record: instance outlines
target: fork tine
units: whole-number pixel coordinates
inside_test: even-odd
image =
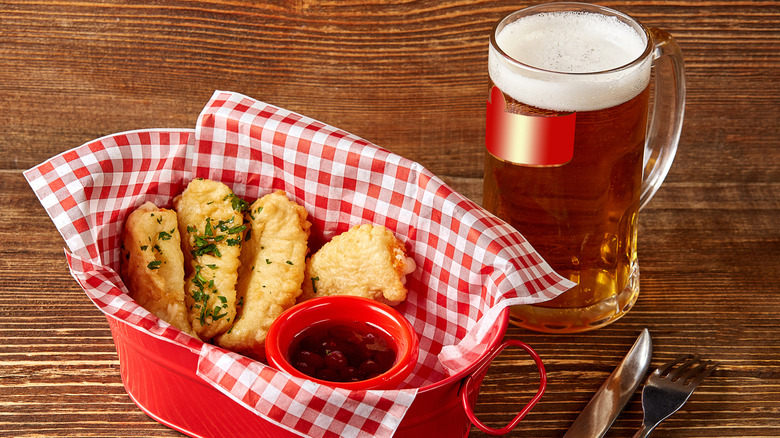
[[[689,383],[694,386],[697,386],[705,378],[711,374],[719,364],[718,362],[706,361],[701,364],[697,369],[699,369],[698,375]]]
[[[706,368],[708,362],[701,362],[697,365],[689,368],[686,372],[679,376],[680,383],[685,383],[691,376],[695,376]]]
[[[681,378],[684,383],[686,377],[693,371],[689,371],[693,365],[699,362],[699,356],[694,354],[692,355],[688,355],[688,359],[678,367],[669,372],[668,377],[673,381],[677,380],[680,375],[683,374]]]
[[[665,374],[671,367],[676,365],[682,362],[687,359],[694,358],[695,361],[696,356],[691,354],[684,354],[686,355],[681,355],[659,367],[654,373],[660,376]],[[670,377],[674,377],[673,373],[678,370],[674,370],[668,374]],[[684,362],[683,368],[688,367]]]

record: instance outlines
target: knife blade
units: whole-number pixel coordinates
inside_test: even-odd
[[[645,327],[626,356],[602,385],[572,424],[563,438],[599,438],[604,436],[635,391],[648,371],[652,354],[652,342],[649,332]]]

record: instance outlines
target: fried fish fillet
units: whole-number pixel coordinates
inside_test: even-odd
[[[311,224],[307,219],[308,215],[305,208],[288,199],[284,191],[276,191],[255,201],[248,210],[250,227],[247,232],[241,254],[241,265],[237,287],[238,315],[231,329],[215,339],[219,346],[259,359],[264,359],[264,342],[271,323],[285,310],[294,305],[301,292]]]
[[[161,319],[189,334],[196,336],[187,317],[187,310],[184,300],[184,264],[176,213],[171,210],[157,208],[153,203],[147,202],[131,213],[125,223],[122,238],[122,254],[121,274],[132,298],[140,305]]]
[[[178,214],[179,228],[183,235],[182,244],[186,274],[185,300],[188,310],[188,318],[195,332],[204,340],[208,340],[226,331],[232,326],[236,313],[236,284],[240,262],[239,258],[244,230],[243,211],[246,204],[231,191],[225,184],[205,179],[192,180],[182,194],[174,199],[174,207]]]
[[[393,233],[384,226],[366,224],[353,227],[346,232],[336,236],[310,257],[307,263],[301,301],[317,296],[340,295],[350,295],[366,297],[391,305],[397,305],[406,298],[405,275],[414,271],[415,265],[413,259],[407,257],[403,243],[395,237]]]

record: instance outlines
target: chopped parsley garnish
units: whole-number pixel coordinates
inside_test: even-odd
[[[227,233],[230,234],[237,234],[242,232],[247,229],[247,226],[245,224],[241,224],[243,225],[233,227],[228,229],[227,228]]]
[[[160,240],[164,240],[166,241],[171,239],[172,235],[175,231],[175,228],[169,232],[161,231],[158,235],[158,239]]]
[[[207,280],[201,273],[202,267],[198,265],[198,266],[194,267],[196,268],[195,273],[192,280],[193,284],[197,286],[198,288],[202,290],[205,285],[207,284]]]
[[[213,236],[213,230],[211,224],[211,219],[212,218],[208,217],[206,218],[206,222],[204,234],[206,236]]]
[[[154,260],[147,265],[147,268],[151,270],[159,269],[159,268],[162,263],[162,261],[160,260]]]
[[[198,265],[195,268],[195,273],[192,278],[190,283],[196,288],[190,291],[190,295],[195,303],[190,307],[201,310],[198,319],[201,325],[207,324],[207,318],[211,318],[211,323],[228,315],[228,313],[223,309],[227,308],[227,298],[218,294],[213,278],[207,278],[203,275],[202,266]],[[213,307],[209,307],[209,301],[213,295],[217,297],[218,302]]]
[[[212,243],[197,247],[191,251],[192,255],[198,257],[207,254],[211,254],[217,257],[221,257],[221,254],[217,247],[215,243]]]
[[[220,319],[223,317],[227,316],[228,313],[225,310],[224,313],[219,313],[219,312],[224,310],[219,307],[220,306],[215,306],[213,310],[212,311],[212,321],[215,321]]]
[[[222,200],[230,200],[232,208],[237,212],[242,212],[246,210],[249,204],[236,195],[234,194],[229,194]]]
[[[188,231],[191,231],[193,243],[193,247],[190,253],[195,257],[210,254],[216,257],[222,257],[216,243],[225,241],[228,246],[240,246],[242,239],[240,235],[247,227],[243,225],[232,226],[236,216],[232,216],[229,220],[221,220],[216,222],[210,217],[206,217],[204,231],[202,235],[194,234],[195,228],[188,226]],[[231,238],[232,235],[239,235],[235,238]]]
[[[209,294],[207,294],[200,290],[195,290],[197,291],[192,291],[192,296],[193,300],[197,302],[204,301],[204,302],[208,300]],[[195,305],[195,308],[199,308],[202,306],[198,305]]]
[[[197,235],[194,236],[194,243],[196,248],[208,245],[210,243],[208,239],[205,238]]]

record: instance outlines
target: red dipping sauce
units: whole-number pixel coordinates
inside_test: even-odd
[[[270,365],[295,377],[309,379],[315,382],[349,390],[396,389],[412,371],[417,364],[419,343],[413,327],[403,316],[391,307],[370,299],[345,295],[313,298],[293,306],[276,319],[269,329],[265,345],[266,357]]]
[[[330,324],[326,322],[315,325],[301,332],[293,341],[288,351],[290,364],[305,375],[319,379],[334,382],[357,382],[375,377],[389,370],[395,363],[397,354],[388,339],[389,335],[377,327],[367,322],[356,321],[348,323]]]

